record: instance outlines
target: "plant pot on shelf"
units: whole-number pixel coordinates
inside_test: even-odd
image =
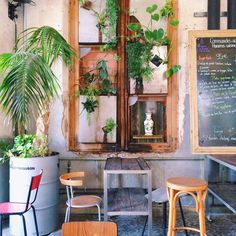
[[[39,235],[46,235],[56,230],[58,221],[58,205],[59,201],[58,182],[59,175],[58,166],[58,153],[54,153],[50,156],[44,157],[22,158],[10,158],[10,201],[14,202],[18,202],[25,201],[28,193],[27,190],[29,187],[30,177],[39,173],[41,169],[43,169],[43,173],[36,202],[34,204],[36,212],[39,231]],[[10,231],[12,235],[24,235],[23,226],[21,217],[17,216],[10,216]],[[25,214],[27,231],[28,235],[36,235],[32,212],[30,211]]]
[[[143,88],[144,90],[143,83],[143,79],[141,78],[136,78],[135,81],[135,94],[143,94]]]
[[[157,67],[159,67],[163,61],[164,60],[157,55],[153,55],[155,56],[151,59],[151,62]]]
[[[105,131],[105,127],[102,127],[103,133],[103,143],[107,143],[108,141],[108,132]]]
[[[90,10],[92,6],[92,2],[90,1],[84,1],[83,5],[82,3],[81,6],[81,7],[87,10]]]

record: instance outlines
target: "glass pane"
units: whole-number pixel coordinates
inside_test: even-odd
[[[157,101],[139,101],[137,102],[131,106],[131,138],[132,142],[165,142],[165,107],[163,102]],[[146,118],[146,113],[151,113],[151,118],[153,121],[153,128],[152,135],[149,135],[145,134],[145,131],[144,122]]]

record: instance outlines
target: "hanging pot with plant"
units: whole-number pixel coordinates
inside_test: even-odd
[[[162,64],[168,64],[168,54],[166,58],[163,58],[159,55],[153,55],[152,51],[153,47],[171,46],[171,41],[168,37],[166,31],[162,27],[158,28],[154,27],[154,22],[157,23],[160,19],[165,18],[169,18],[169,21],[172,26],[177,26],[179,20],[175,19],[173,9],[170,1],[167,1],[164,7],[159,10],[157,4],[154,4],[146,8],[146,12],[150,15],[150,21],[149,25],[142,25],[136,22],[128,24],[128,29],[131,33],[131,35],[128,39],[127,47],[128,59],[128,72],[129,78],[136,78],[141,77],[143,80],[150,81],[152,78],[153,69],[151,68],[149,63],[151,62],[158,67]],[[180,69],[180,65],[174,65],[173,67],[167,68],[166,73],[167,78],[171,76],[172,74],[177,73]],[[136,76],[133,75],[136,73]]]

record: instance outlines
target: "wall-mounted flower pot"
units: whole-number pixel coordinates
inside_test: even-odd
[[[163,61],[164,60],[157,55],[153,55],[155,56],[151,59],[151,62],[157,67],[159,67]]]
[[[136,78],[135,81],[135,94],[143,94],[143,90],[144,88],[143,83],[143,79],[141,78]]]
[[[85,3],[81,5],[81,7],[87,10],[90,10],[92,6],[92,2],[90,1],[85,1]]]

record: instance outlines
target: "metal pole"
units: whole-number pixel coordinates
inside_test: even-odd
[[[220,0],[208,0],[208,29],[220,29]]]
[[[230,29],[236,29],[236,1],[234,0],[228,0],[228,5],[227,7],[228,15],[227,28]]]

